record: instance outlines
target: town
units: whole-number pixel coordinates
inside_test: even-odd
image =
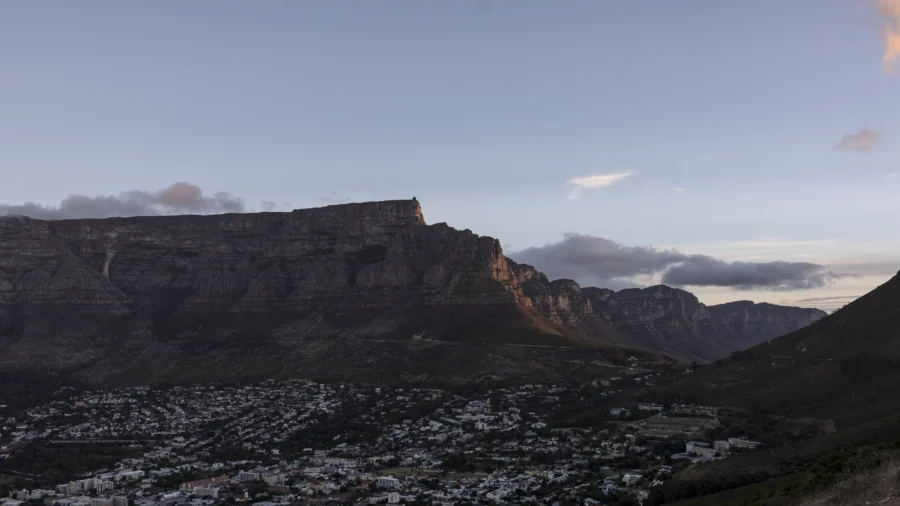
[[[719,408],[648,403],[608,407],[602,401],[616,393],[616,378],[579,386],[527,385],[453,391],[448,389],[316,383],[307,381],[268,381],[251,385],[113,389],[90,391],[62,388],[49,401],[3,419],[0,482],[6,496],[0,506],[19,506],[28,503],[65,506],[192,505],[233,504],[418,504],[427,505],[508,504],[640,504],[658,487],[684,467],[754,449],[761,443],[740,437],[704,441],[703,436],[718,427]]]

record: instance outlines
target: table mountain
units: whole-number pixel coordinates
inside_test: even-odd
[[[657,356],[602,343],[633,345],[683,358],[703,357],[708,348],[723,354],[749,335],[797,321],[754,310],[728,311],[730,326],[709,325],[710,311],[687,292],[660,286],[637,292],[584,289],[568,280],[549,282],[543,274],[505,258],[497,240],[442,224],[426,225],[419,203],[415,199],[331,206],[280,213],[229,214],[208,216],[167,216],[47,221],[11,216],[0,218],[0,368],[63,371],[88,381],[144,382],[234,378],[265,375],[375,378],[385,374],[421,378],[469,379],[488,374],[552,377],[628,361],[628,356],[657,361]],[[717,348],[707,344],[712,338],[724,341]]]

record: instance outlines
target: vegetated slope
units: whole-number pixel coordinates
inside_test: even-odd
[[[900,404],[897,385],[900,378],[900,277],[896,276],[883,285],[813,325],[739,353],[720,364],[705,366],[672,387],[685,400],[770,410],[793,415],[835,419],[839,423],[853,423],[893,412]]]
[[[74,372],[90,382],[116,378],[122,381],[216,379],[276,374],[339,377],[381,377],[394,374],[472,378],[484,373],[533,374],[537,369],[552,376],[552,352],[542,366],[538,357],[510,347],[545,346],[602,349],[603,332],[598,328],[593,341],[539,315],[521,290],[497,240],[454,229],[444,224],[426,225],[416,199],[333,206],[279,213],[119,218],[96,220],[41,221],[17,217],[0,217],[0,367]],[[623,360],[621,350],[608,353]],[[460,345],[448,350],[447,341]]]
[[[816,472],[818,462],[830,463],[844,451],[863,445],[896,440],[900,435],[900,321],[900,276],[896,276],[873,291],[811,326],[739,353],[720,363],[704,366],[650,395],[658,398],[747,409],[759,418],[804,420],[817,419],[833,428],[826,433],[799,438],[759,451],[696,467],[679,474],[663,488],[672,496],[716,494],[684,504],[729,504],[723,498],[742,497],[740,504],[799,504],[798,496],[785,500],[785,490],[767,480],[783,480],[794,474],[805,480],[808,474]],[[835,490],[828,501],[840,501],[840,495],[852,492]],[[744,496],[744,492],[763,493],[759,502]],[[756,483],[745,490],[734,488]],[[862,451],[868,457],[872,452]]]

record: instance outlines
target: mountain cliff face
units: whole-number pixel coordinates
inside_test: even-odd
[[[418,201],[414,200],[342,205],[280,213],[118,218],[99,220],[41,221],[18,217],[0,217],[0,367],[61,369],[93,381],[127,378],[136,371],[148,380],[190,379],[205,375],[235,377],[276,373],[343,377],[377,371],[398,371],[435,376],[448,374],[473,375],[502,370],[528,374],[541,367],[516,345],[585,346],[598,349],[596,342],[572,334],[564,327],[539,316],[522,290],[496,239],[453,229],[444,224],[426,225]],[[445,349],[448,341],[466,344],[464,348]]]
[[[497,240],[454,229],[444,224],[427,225],[416,199],[333,206],[279,213],[117,218],[98,220],[42,221],[19,217],[0,217],[0,368],[64,371],[90,381],[144,382],[282,374],[287,375],[372,378],[375,373],[409,374],[421,378],[471,379],[487,373],[555,377],[564,372],[625,360],[627,353],[654,360],[652,355],[600,345],[606,343],[633,345],[683,358],[708,357],[734,348],[736,341],[777,327],[779,331],[803,320],[780,318],[769,309],[735,307],[721,313],[728,322],[727,332],[690,293],[665,287],[619,292],[581,288],[571,280],[550,281],[534,268],[506,259]],[[723,341],[711,348],[710,336]],[[551,346],[542,352],[527,346]]]
[[[517,277],[524,294],[531,299],[535,309],[545,317],[566,327],[594,335],[601,333],[604,340],[655,351],[683,360],[711,361],[806,326],[824,317],[826,313],[816,309],[796,308],[742,301],[714,306],[705,306],[692,294],[683,290],[660,285],[643,289],[627,289],[616,292],[608,289],[582,288],[572,280],[558,280],[551,282],[533,267],[509,261]]]

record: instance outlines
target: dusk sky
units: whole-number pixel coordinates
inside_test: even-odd
[[[211,196],[222,191],[244,200],[246,210],[289,209],[347,202],[418,197],[427,221],[498,237],[511,258],[531,260],[549,274],[575,277],[584,284],[645,285],[669,279],[708,283],[683,286],[708,304],[740,299],[833,308],[889,279],[900,266],[900,0],[655,0],[637,1],[421,0],[185,1],[124,2],[0,1],[0,176],[0,214],[19,211],[27,201],[53,209],[70,195],[105,196],[138,189],[151,200],[175,182],[190,182]],[[212,196],[198,211],[232,210]],[[672,247],[678,255],[659,260]]]

